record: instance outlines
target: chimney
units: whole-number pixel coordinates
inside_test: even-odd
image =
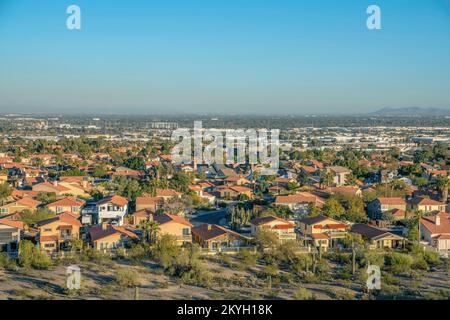
[[[102,229],[103,230],[107,230],[108,226],[108,223],[104,222],[103,221],[101,225]]]
[[[210,231],[212,230],[212,225],[210,224],[207,225],[207,230]]]
[[[436,226],[440,226],[441,218],[440,220],[440,216],[441,215],[437,214],[435,220],[435,222]]]
[[[58,182],[56,179],[53,183],[54,186],[58,186]]]

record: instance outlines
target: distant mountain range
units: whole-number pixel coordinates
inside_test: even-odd
[[[450,116],[450,109],[431,108],[413,107],[395,108],[391,108],[387,107],[379,110],[370,114],[384,116]]]

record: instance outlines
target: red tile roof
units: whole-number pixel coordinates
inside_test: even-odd
[[[424,205],[433,206],[440,205],[444,205],[443,203],[432,199],[426,198],[413,198],[411,201],[412,204],[419,205]]]
[[[156,197],[137,197],[136,200],[136,205],[149,205],[158,204],[162,203],[163,199]]]
[[[84,205],[85,202],[83,201],[79,201],[73,197],[67,197],[60,200],[54,202],[47,205],[49,207],[53,207],[62,206],[60,207],[69,206],[80,206]]]
[[[123,227],[122,227],[107,225],[105,230],[102,225],[89,228],[89,233],[92,241],[96,241],[103,238],[116,234],[120,234],[126,237],[137,239],[139,238],[136,234],[129,230]]]
[[[154,217],[154,221],[158,222],[161,226],[162,225],[166,223],[173,222],[179,223],[190,227],[194,227],[193,226],[189,221],[182,217],[176,215],[166,214],[162,214]]]
[[[204,224],[194,227],[193,227],[191,231],[194,236],[198,236],[201,239],[205,241],[214,239],[215,238],[222,236],[226,234],[229,234],[235,237],[243,239],[248,239],[242,235],[238,233],[228,229],[221,226],[209,224]]]
[[[421,219],[420,222],[431,234],[446,234],[450,235],[450,214],[442,212],[432,216],[426,216]],[[440,220],[440,224],[436,226],[436,217],[439,216]]]
[[[62,213],[54,217],[40,221],[37,224],[38,228],[54,222],[59,221],[64,222],[64,223],[76,226],[81,227],[82,225],[79,220],[76,219],[73,215],[66,213]]]
[[[16,203],[22,205],[30,207],[35,208],[42,203],[31,198],[25,197],[24,198],[17,200]]]
[[[379,197],[378,200],[382,205],[406,205],[406,201],[402,198],[398,197],[393,197],[389,198],[383,197]]]
[[[314,196],[294,195],[290,195],[286,196],[277,196],[275,200],[275,204],[283,204],[302,203],[316,203],[316,197]]]
[[[24,229],[24,223],[20,221],[16,221],[5,219],[0,219],[0,224],[6,225],[15,228],[20,229]]]
[[[118,195],[115,195],[113,196],[102,199],[96,203],[100,204],[111,203],[112,203],[119,206],[124,206],[129,203],[127,199],[123,197]]]

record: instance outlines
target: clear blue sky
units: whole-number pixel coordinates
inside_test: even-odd
[[[427,107],[450,108],[450,0],[444,0],[238,0],[38,0],[0,0],[0,112],[62,112],[125,113],[195,113],[199,112],[222,113],[347,113],[364,112],[386,107]],[[66,28],[66,8],[73,3],[79,5],[82,12],[82,31],[71,31]],[[366,28],[366,7],[371,4],[380,5],[382,12],[382,30],[370,31]]]

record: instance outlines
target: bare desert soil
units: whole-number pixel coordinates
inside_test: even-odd
[[[240,267],[236,264],[224,264],[217,258],[208,258],[201,260],[216,278],[215,284],[209,288],[180,284],[177,278],[168,276],[155,264],[151,262],[146,262],[141,265],[131,265],[127,262],[117,261],[111,261],[106,264],[98,264],[90,262],[79,263],[82,275],[81,291],[69,292],[66,288],[66,265],[60,265],[44,271],[34,270],[26,270],[10,271],[0,268],[0,300],[15,299],[97,299],[132,300],[136,298],[136,288],[119,286],[114,279],[118,270],[125,269],[132,269],[139,274],[140,285],[138,291],[138,299],[144,300],[173,299],[191,300],[206,299],[293,299],[300,288],[305,288],[316,299],[366,299],[364,288],[361,281],[336,279],[332,276],[326,280],[294,282],[272,283],[271,287],[267,280],[256,276],[262,267],[258,266],[248,269]],[[444,299],[450,291],[450,278],[449,273],[443,270],[432,270],[417,278],[402,276],[385,281],[383,294],[378,294],[377,299]]]

